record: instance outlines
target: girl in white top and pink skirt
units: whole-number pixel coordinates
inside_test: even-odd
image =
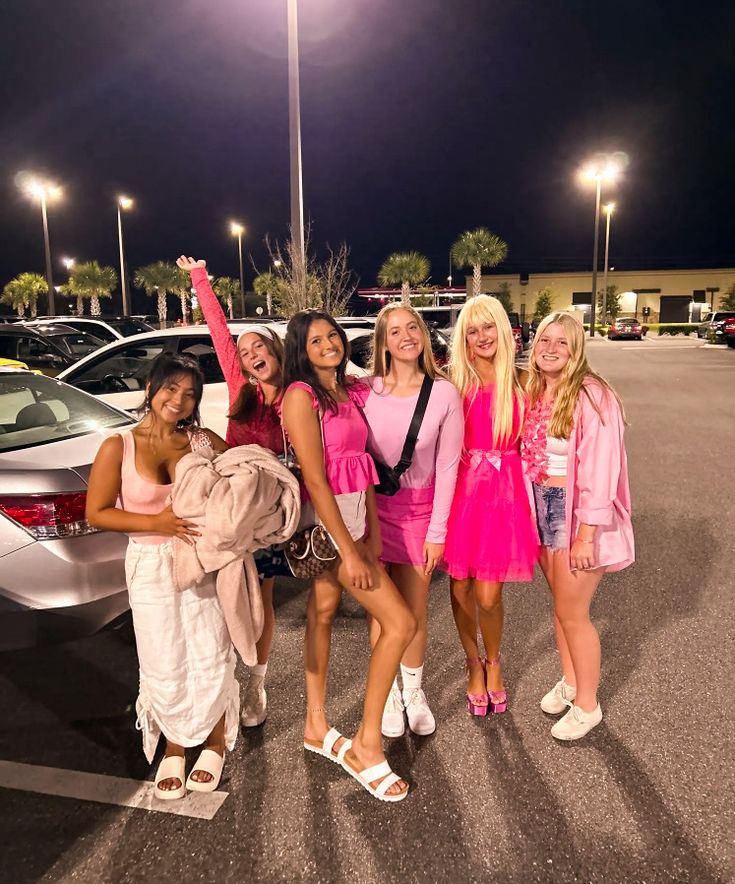
[[[436,724],[422,687],[422,680],[427,641],[427,612],[428,590],[435,566],[441,560],[462,446],[464,423],[460,397],[454,385],[445,378],[434,361],[428,329],[419,314],[411,306],[396,302],[383,308],[377,318],[374,335],[371,391],[363,410],[370,428],[368,450],[385,465],[392,468],[398,465],[425,377],[433,381],[409,468],[400,477],[400,489],[392,496],[377,493],[376,498],[382,541],[382,559],[390,576],[419,623],[416,635],[406,651],[400,664],[403,692],[399,688],[396,676],[383,713],[382,733],[390,738],[403,735],[405,728],[404,709],[411,731],[423,736],[434,732]],[[381,633],[374,619],[369,626],[373,644]]]

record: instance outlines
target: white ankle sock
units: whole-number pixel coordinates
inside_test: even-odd
[[[401,664],[400,667],[402,677],[403,689],[405,691],[410,691],[416,689],[420,689],[422,685],[423,666],[408,668]]]
[[[267,662],[263,664],[256,664],[250,668],[250,675],[258,677],[264,680],[267,670],[268,664]]]

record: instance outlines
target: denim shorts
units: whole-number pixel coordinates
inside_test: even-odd
[[[555,550],[568,548],[566,525],[566,489],[562,487],[552,487],[539,485],[534,483],[533,488],[539,534],[542,545]]]

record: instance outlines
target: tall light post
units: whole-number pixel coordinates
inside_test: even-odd
[[[606,215],[606,229],[605,240],[604,263],[603,291],[602,312],[602,322],[606,322],[607,310],[608,282],[609,256],[609,246],[611,223],[611,218],[616,204],[612,202],[607,204],[603,207]]]
[[[297,16],[298,0],[288,0],[288,69],[289,91],[289,131],[290,165],[291,217],[291,236],[293,248],[300,259],[301,265],[305,265],[305,247],[302,176],[300,109],[300,88],[298,42],[298,20]]]
[[[236,222],[231,222],[230,227],[231,234],[237,238],[238,244],[239,268],[240,289],[241,303],[241,311],[243,318],[245,315],[245,299],[244,276],[242,245],[242,237],[245,231],[244,226]]]
[[[122,211],[132,208],[134,202],[131,198],[120,195],[117,200],[117,210],[118,232],[121,286],[122,298],[122,308],[123,316],[130,316],[129,294],[125,267],[122,220]]]
[[[583,169],[581,174],[584,181],[595,182],[595,205],[592,284],[590,323],[590,338],[595,336],[596,311],[599,240],[599,224],[602,181],[613,182],[621,169],[612,159],[605,159],[601,162],[594,162]]]
[[[47,284],[48,290],[48,305],[49,315],[55,315],[55,291],[53,280],[48,219],[47,202],[59,199],[62,195],[62,189],[54,184],[36,179],[30,179],[24,185],[24,190],[29,196],[40,201],[43,227]]]

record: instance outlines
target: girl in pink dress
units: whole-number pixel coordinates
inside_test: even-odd
[[[538,552],[538,544],[520,459],[520,439],[524,410],[524,394],[518,380],[514,363],[515,347],[509,319],[500,301],[484,294],[468,300],[458,318],[453,337],[450,373],[462,396],[465,418],[464,446],[453,504],[450,512],[444,558],[450,579],[452,610],[466,659],[468,711],[477,716],[506,712],[507,702],[500,666],[500,647],[503,623],[502,585],[507,581],[531,581]],[[485,659],[480,657],[477,634],[479,625],[485,647]]]
[[[229,447],[255,443],[279,455],[283,453],[283,438],[278,409],[283,390],[282,379],[283,347],[278,337],[257,326],[241,334],[235,343],[221,306],[210,284],[206,268],[206,262],[182,255],[176,262],[181,269],[190,272],[192,284],[212,336],[213,343],[228,389],[230,406],[226,438]],[[275,616],[273,597],[275,577],[291,575],[281,551],[270,548],[258,551],[255,557],[259,574],[264,613],[263,633],[257,643],[257,665],[251,668],[243,699],[241,721],[246,728],[261,725],[266,718],[267,698],[264,683],[275,630]]]
[[[541,700],[541,709],[550,714],[567,713],[551,728],[551,735],[560,740],[579,740],[603,719],[597,697],[600,668],[600,641],[590,617],[590,605],[604,572],[622,570],[635,560],[622,404],[607,382],[592,370],[587,362],[583,326],[566,313],[555,313],[545,318],[538,328],[529,359],[529,412],[523,435],[523,460],[532,486],[542,550],[541,566],[553,596],[555,630],[563,677]]]
[[[429,586],[434,568],[443,555],[447,521],[454,492],[463,436],[464,422],[460,397],[454,385],[445,378],[434,362],[428,330],[421,316],[407,304],[393,303],[381,309],[375,324],[371,389],[364,410],[370,431],[367,449],[385,465],[395,467],[399,461],[424,379],[428,376],[433,382],[410,466],[402,475],[398,492],[394,496],[376,495],[382,542],[382,559],[393,581],[418,621],[417,634],[401,660],[402,693],[395,678],[383,715],[382,732],[387,737],[401,736],[405,729],[404,710],[411,731],[422,736],[433,733],[437,724],[421,687],[427,641],[427,603]],[[371,642],[375,643],[380,633],[375,620],[370,623]]]
[[[381,726],[383,709],[401,658],[416,631],[416,621],[379,561],[381,552],[380,529],[376,513],[374,485],[377,481],[375,466],[366,449],[368,429],[359,410],[370,392],[368,385],[344,376],[350,350],[344,332],[327,313],[303,310],[289,321],[285,347],[285,379],[288,385],[283,402],[283,423],[301,468],[305,487],[317,515],[334,542],[339,555],[333,567],[312,580],[308,602],[305,647],[307,709],[304,733],[304,748],[339,764],[377,799],[396,802],[406,797],[409,785],[392,772],[383,752]],[[380,635],[371,654],[361,723],[353,740],[347,740],[327,722],[325,703],[332,625],[344,587],[380,625]]]

